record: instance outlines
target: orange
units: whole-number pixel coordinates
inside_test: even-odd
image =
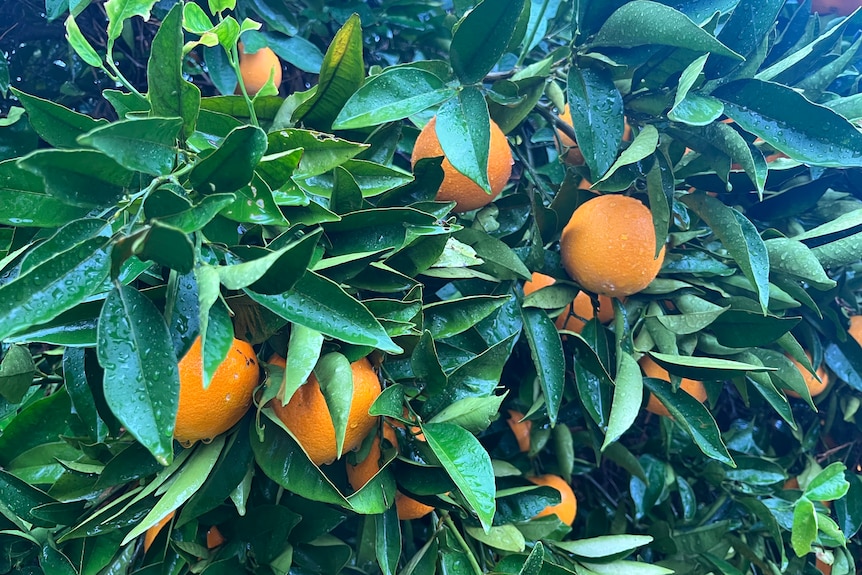
[[[832,565],[828,564],[817,557],[815,565],[816,569],[820,571],[824,575],[831,575],[832,571]]]
[[[148,551],[154,541],[162,529],[173,517],[176,512],[172,511],[166,516],[146,531],[144,537],[144,554]]]
[[[234,339],[225,359],[217,368],[208,387],[204,390],[202,382],[201,340],[199,336],[179,363],[180,386],[178,411],[173,436],[182,444],[187,447],[199,440],[208,441],[231,428],[241,419],[251,405],[253,392],[259,382],[259,365],[252,346],[246,342]]]
[[[788,356],[791,361],[800,372],[808,389],[811,396],[816,397],[825,391],[829,384],[830,380],[828,373],[822,365],[816,369],[817,378],[813,375],[796,360]],[[786,392],[789,397],[801,398],[797,392],[788,389]],[[811,360],[811,355],[806,352],[806,356]]]
[[[524,295],[527,296],[540,289],[546,287],[555,283],[555,279],[550,276],[537,272],[532,272],[531,279],[525,282],[523,286]]]
[[[656,363],[648,356],[643,356],[639,362],[641,368],[647,377],[655,378],[670,381],[670,374],[663,368]],[[702,403],[706,402],[707,396],[707,392],[702,382],[695,380],[683,378],[681,384],[681,389]],[[661,416],[670,417],[670,413],[662,403],[651,394],[645,410]]]
[[[240,71],[247,93],[252,96],[258,93],[267,82],[272,74],[274,85],[278,88],[282,80],[282,70],[281,63],[277,55],[270,48],[265,47],[252,54],[245,53],[241,42],[238,46]]]
[[[491,194],[486,193],[480,186],[458,171],[445,156],[436,133],[436,115],[423,128],[416,140],[411,159],[413,167],[420,159],[444,156],[442,164],[444,177],[436,196],[437,201],[456,201],[454,212],[466,212],[487,205],[499,195],[511,176],[513,161],[511,150],[505,136],[497,124],[491,119],[490,124],[490,148],[488,154],[488,167],[487,174],[491,189]]]
[[[862,347],[862,316],[851,316],[849,319],[849,323],[848,334]]]
[[[524,415],[516,410],[507,410],[510,416],[507,422],[515,437],[521,452],[528,452],[530,448],[530,435],[532,422],[528,420],[523,420]]]
[[[312,374],[291,398],[287,405],[283,406],[279,400],[273,400],[270,404],[275,414],[292,433],[305,450],[309,457],[316,465],[329,464],[337,458],[335,429],[317,378]],[[367,357],[351,363],[353,378],[353,394],[343,448],[345,452],[356,449],[378,422],[379,417],[368,415],[369,408],[381,392],[381,384]]]
[[[225,538],[221,533],[217,526],[213,526],[207,531],[206,538],[206,544],[208,549],[213,549],[220,546],[225,542]]]
[[[347,464],[346,469],[348,481],[354,490],[360,490],[380,469],[382,458],[382,453],[379,441],[375,440],[365,459],[355,465]],[[435,509],[397,491],[395,501],[396,509],[400,520],[409,520],[421,518]],[[382,437],[387,440],[398,450],[398,444],[396,434],[391,426],[384,423]]]
[[[784,490],[790,490],[799,489],[800,485],[797,477],[793,477],[786,480],[782,486]]]
[[[571,526],[577,514],[577,499],[570,486],[561,476],[550,474],[526,478],[531,482],[540,486],[549,486],[554,488],[560,492],[561,500],[559,504],[546,507],[535,517],[542,517],[554,514],[564,523]]]
[[[580,334],[586,324],[585,321],[589,321],[595,317],[594,310],[590,296],[584,292],[579,292],[570,306],[562,313],[557,318],[555,323],[558,330],[567,330]],[[614,317],[613,303],[609,297],[600,294],[599,299],[599,309],[598,318],[600,322],[604,324],[610,322]]]
[[[607,194],[590,199],[578,207],[563,230],[560,242],[560,252],[563,265],[569,275],[585,289],[593,293],[621,298],[644,290],[657,275],[664,260],[665,247],[660,248],[659,258],[655,258],[656,241],[651,212],[644,204],[633,198],[617,194]]]

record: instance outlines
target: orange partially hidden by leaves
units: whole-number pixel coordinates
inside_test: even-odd
[[[793,477],[786,480],[782,486],[784,490],[788,490],[799,489],[800,485],[797,477]]]
[[[516,410],[507,410],[510,416],[507,422],[515,437],[519,447],[520,452],[528,452],[530,448],[530,435],[532,422],[528,420],[523,420],[524,415]]]
[[[670,374],[648,356],[643,356],[639,362],[641,368],[647,377],[670,381]],[[702,382],[686,378],[682,378],[680,389],[693,397],[703,404],[707,398],[707,392]],[[660,416],[670,417],[670,414],[666,407],[656,398],[650,394],[646,410]]]
[[[208,387],[204,389],[202,383],[201,340],[199,336],[179,363],[180,386],[178,411],[173,436],[186,447],[199,440],[207,441],[228,430],[240,420],[251,405],[253,392],[259,382],[259,365],[252,346],[246,342],[234,338],[225,360],[217,368]]]
[[[306,383],[301,385],[284,407],[278,399],[273,400],[270,404],[275,414],[292,433],[316,465],[327,464],[335,460],[337,455],[335,430],[330,413],[316,377],[312,374]],[[378,416],[371,416],[368,412],[372,404],[381,392],[380,382],[368,359],[364,358],[351,364],[353,379],[353,395],[343,447],[344,453],[357,448],[379,420]]]
[[[832,571],[832,565],[828,564],[821,560],[822,559],[817,558],[815,564],[816,569],[819,570],[822,575],[831,575]]]
[[[821,365],[816,370],[817,377],[811,374],[803,365],[793,358],[788,356],[790,360],[801,374],[812,398],[816,397],[825,391],[828,386],[830,381],[828,373],[825,368]],[[787,395],[796,398],[802,397],[796,392],[790,389],[786,390]],[[806,356],[811,360],[811,356],[806,352]]]
[[[663,262],[665,251],[663,246],[656,259],[656,240],[651,213],[645,205],[636,199],[618,194],[607,194],[590,199],[578,207],[563,230],[560,242],[560,252],[563,265],[570,276],[587,290],[600,295],[623,297],[642,291],[657,275]]]
[[[526,281],[523,286],[524,295],[527,296],[542,288],[546,287],[555,283],[555,279],[553,277],[537,272],[532,272],[531,276],[531,280]]]
[[[563,311],[556,319],[555,324],[558,330],[567,330],[580,334],[586,324],[584,320],[589,321],[595,317],[594,310],[590,296],[586,293],[582,291],[577,294],[570,307]],[[599,295],[599,308],[598,318],[601,324],[605,324],[611,321],[614,317],[614,312],[612,300],[608,296]]]
[[[416,140],[413,150],[411,160],[413,167],[420,159],[444,156],[442,166],[444,177],[436,196],[436,201],[456,201],[455,212],[466,212],[486,205],[495,199],[501,192],[511,176],[513,161],[511,150],[504,134],[494,121],[490,120],[490,148],[488,152],[488,167],[487,174],[491,189],[491,194],[486,193],[481,187],[456,169],[445,156],[436,133],[436,115],[421,131]]]
[[[207,532],[206,537],[206,544],[208,549],[213,549],[220,546],[226,541],[224,537],[220,531],[216,526],[211,526]]]
[[[546,507],[535,517],[542,517],[554,514],[564,523],[571,526],[577,514],[577,500],[571,487],[561,476],[550,474],[526,478],[531,482],[537,485],[553,487],[560,492],[561,500],[559,504]]]
[[[862,315],[857,315],[849,317],[849,323],[848,334],[862,347]]]
[[[253,54],[245,53],[241,42],[238,46],[240,71],[246,90],[250,96],[257,94],[267,82],[272,74],[274,85],[278,88],[282,80],[282,70],[281,63],[277,55],[268,47],[261,48]]]
[[[359,490],[368,483],[380,469],[382,461],[382,452],[379,440],[374,440],[367,456],[355,465],[347,464],[346,469],[348,481],[354,490]],[[397,491],[395,503],[399,519],[406,520],[418,519],[430,513],[434,508],[424,504]],[[384,423],[382,436],[397,449],[398,445],[396,433],[390,425]]]
[[[174,510],[157,523],[151,527],[145,532],[143,545],[145,554],[147,552],[164,526],[172,519],[175,513]]]

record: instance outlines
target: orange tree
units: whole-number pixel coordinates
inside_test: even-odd
[[[0,65],[0,88],[12,104],[0,132],[0,573],[270,573],[777,574],[856,573],[862,512],[861,355],[857,327],[862,246],[859,15],[813,14],[808,0],[506,0],[321,4],[312,2],[108,0],[99,43],[76,23],[87,2],[47,2],[49,16],[62,15],[75,59],[115,85],[103,93],[117,120],[95,119],[10,86],[8,68]],[[148,51],[146,89],[125,79],[114,51],[135,37],[123,32],[152,14],[160,23]],[[451,175],[489,197],[469,211],[455,209],[462,185],[444,199],[437,192]],[[604,312],[582,317],[577,331],[555,328],[582,290]],[[432,119],[439,152],[413,154],[413,142]],[[175,422],[189,418],[200,432],[176,441]],[[698,398],[678,389],[682,381],[703,382]],[[523,292],[533,273],[548,276],[543,287]],[[398,499],[417,508],[399,520]],[[492,145],[492,125],[507,138]],[[361,463],[363,481],[348,479]],[[270,49],[285,62],[273,69]]]

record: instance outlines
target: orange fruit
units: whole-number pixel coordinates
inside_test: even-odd
[[[645,205],[636,199],[618,194],[607,194],[590,199],[578,207],[563,230],[560,242],[560,252],[563,265],[570,276],[588,291],[606,296],[623,297],[642,291],[657,276],[664,259],[665,247],[660,248],[659,258],[655,258],[656,239],[651,213]]]
[[[849,323],[848,334],[862,347],[862,316],[857,315],[849,317]]]
[[[782,486],[784,490],[788,490],[799,489],[800,485],[797,477],[793,477],[786,480]]]
[[[812,398],[816,397],[825,391],[829,384],[830,380],[828,373],[822,365],[816,369],[817,378],[813,375],[796,360],[788,356],[790,360],[800,372]],[[797,392],[788,389],[786,392],[789,397],[801,398]],[[811,355],[806,352],[806,356],[811,360]]]
[[[516,410],[507,410],[510,416],[507,422],[515,437],[520,451],[525,453],[529,451],[530,447],[530,435],[532,422],[528,420],[523,420],[524,415]]]
[[[175,511],[172,511],[166,516],[146,531],[144,537],[144,554],[148,551],[154,541],[164,526],[173,518]]]
[[[317,378],[312,374],[291,398],[287,405],[283,406],[279,400],[273,400],[270,404],[275,414],[292,433],[314,463],[318,465],[331,463],[337,457],[335,429]],[[363,358],[351,364],[353,379],[353,394],[343,448],[345,452],[356,449],[379,421],[379,417],[369,415],[368,410],[381,392],[381,386],[378,377],[367,358]]]
[[[499,195],[511,176],[513,161],[511,150],[505,136],[497,124],[491,119],[490,124],[490,148],[488,154],[488,169],[487,174],[491,189],[491,194],[486,193],[480,186],[458,171],[445,156],[436,133],[436,115],[426,125],[417,137],[413,150],[411,160],[413,167],[420,159],[444,156],[442,164],[444,177],[436,196],[436,201],[456,201],[454,212],[465,212],[487,205]]]
[[[641,368],[647,377],[655,378],[670,381],[670,374],[648,356],[643,356],[639,362]],[[707,396],[707,392],[702,382],[686,378],[682,378],[681,389],[702,403],[706,402]],[[645,410],[661,416],[670,417],[670,413],[662,403],[651,394]]]
[[[824,575],[831,575],[832,571],[832,565],[828,564],[817,557],[815,565],[816,569],[820,571]]]
[[[199,336],[179,363],[180,386],[178,410],[175,423],[174,436],[183,446],[189,446],[199,440],[208,441],[231,428],[242,418],[251,405],[253,392],[259,382],[259,365],[252,346],[246,342],[234,338],[226,357],[216,370],[208,387],[204,390],[202,382],[201,340]]]
[[[375,440],[365,459],[355,465],[347,464],[346,469],[348,481],[354,490],[359,490],[368,483],[381,468],[382,453],[379,441]],[[399,492],[396,492],[395,505],[400,520],[409,520],[421,518],[435,509]],[[382,436],[398,449],[397,437],[392,427],[384,422]]]
[[[561,503],[549,506],[542,510],[536,517],[542,517],[554,514],[564,523],[571,526],[577,514],[577,499],[570,486],[562,477],[551,474],[529,477],[529,481],[540,486],[549,486],[559,490],[561,497]]]
[[[265,47],[252,54],[244,52],[242,42],[238,46],[240,71],[244,85],[249,96],[253,96],[262,89],[271,76],[277,89],[282,82],[282,66],[278,57],[270,48]]]
[[[558,316],[555,323],[558,330],[567,330],[580,334],[586,324],[584,320],[589,321],[595,317],[594,310],[590,296],[584,292],[579,292],[572,302],[571,306]],[[614,316],[613,304],[610,298],[601,294],[599,297],[599,309],[598,318],[600,322],[604,324],[610,322]]]
[[[531,276],[531,280],[526,281],[523,286],[524,295],[527,296],[540,289],[546,287],[555,283],[555,279],[550,276],[537,272],[532,272]]]
[[[208,549],[213,549],[220,546],[226,541],[224,537],[221,533],[217,526],[211,526],[207,532],[206,537],[206,545]]]

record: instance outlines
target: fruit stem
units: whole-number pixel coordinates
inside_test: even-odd
[[[471,549],[468,544],[454,524],[450,516],[447,512],[443,517],[444,522],[450,530],[467,556],[473,570],[476,575],[483,575],[483,572]]]

